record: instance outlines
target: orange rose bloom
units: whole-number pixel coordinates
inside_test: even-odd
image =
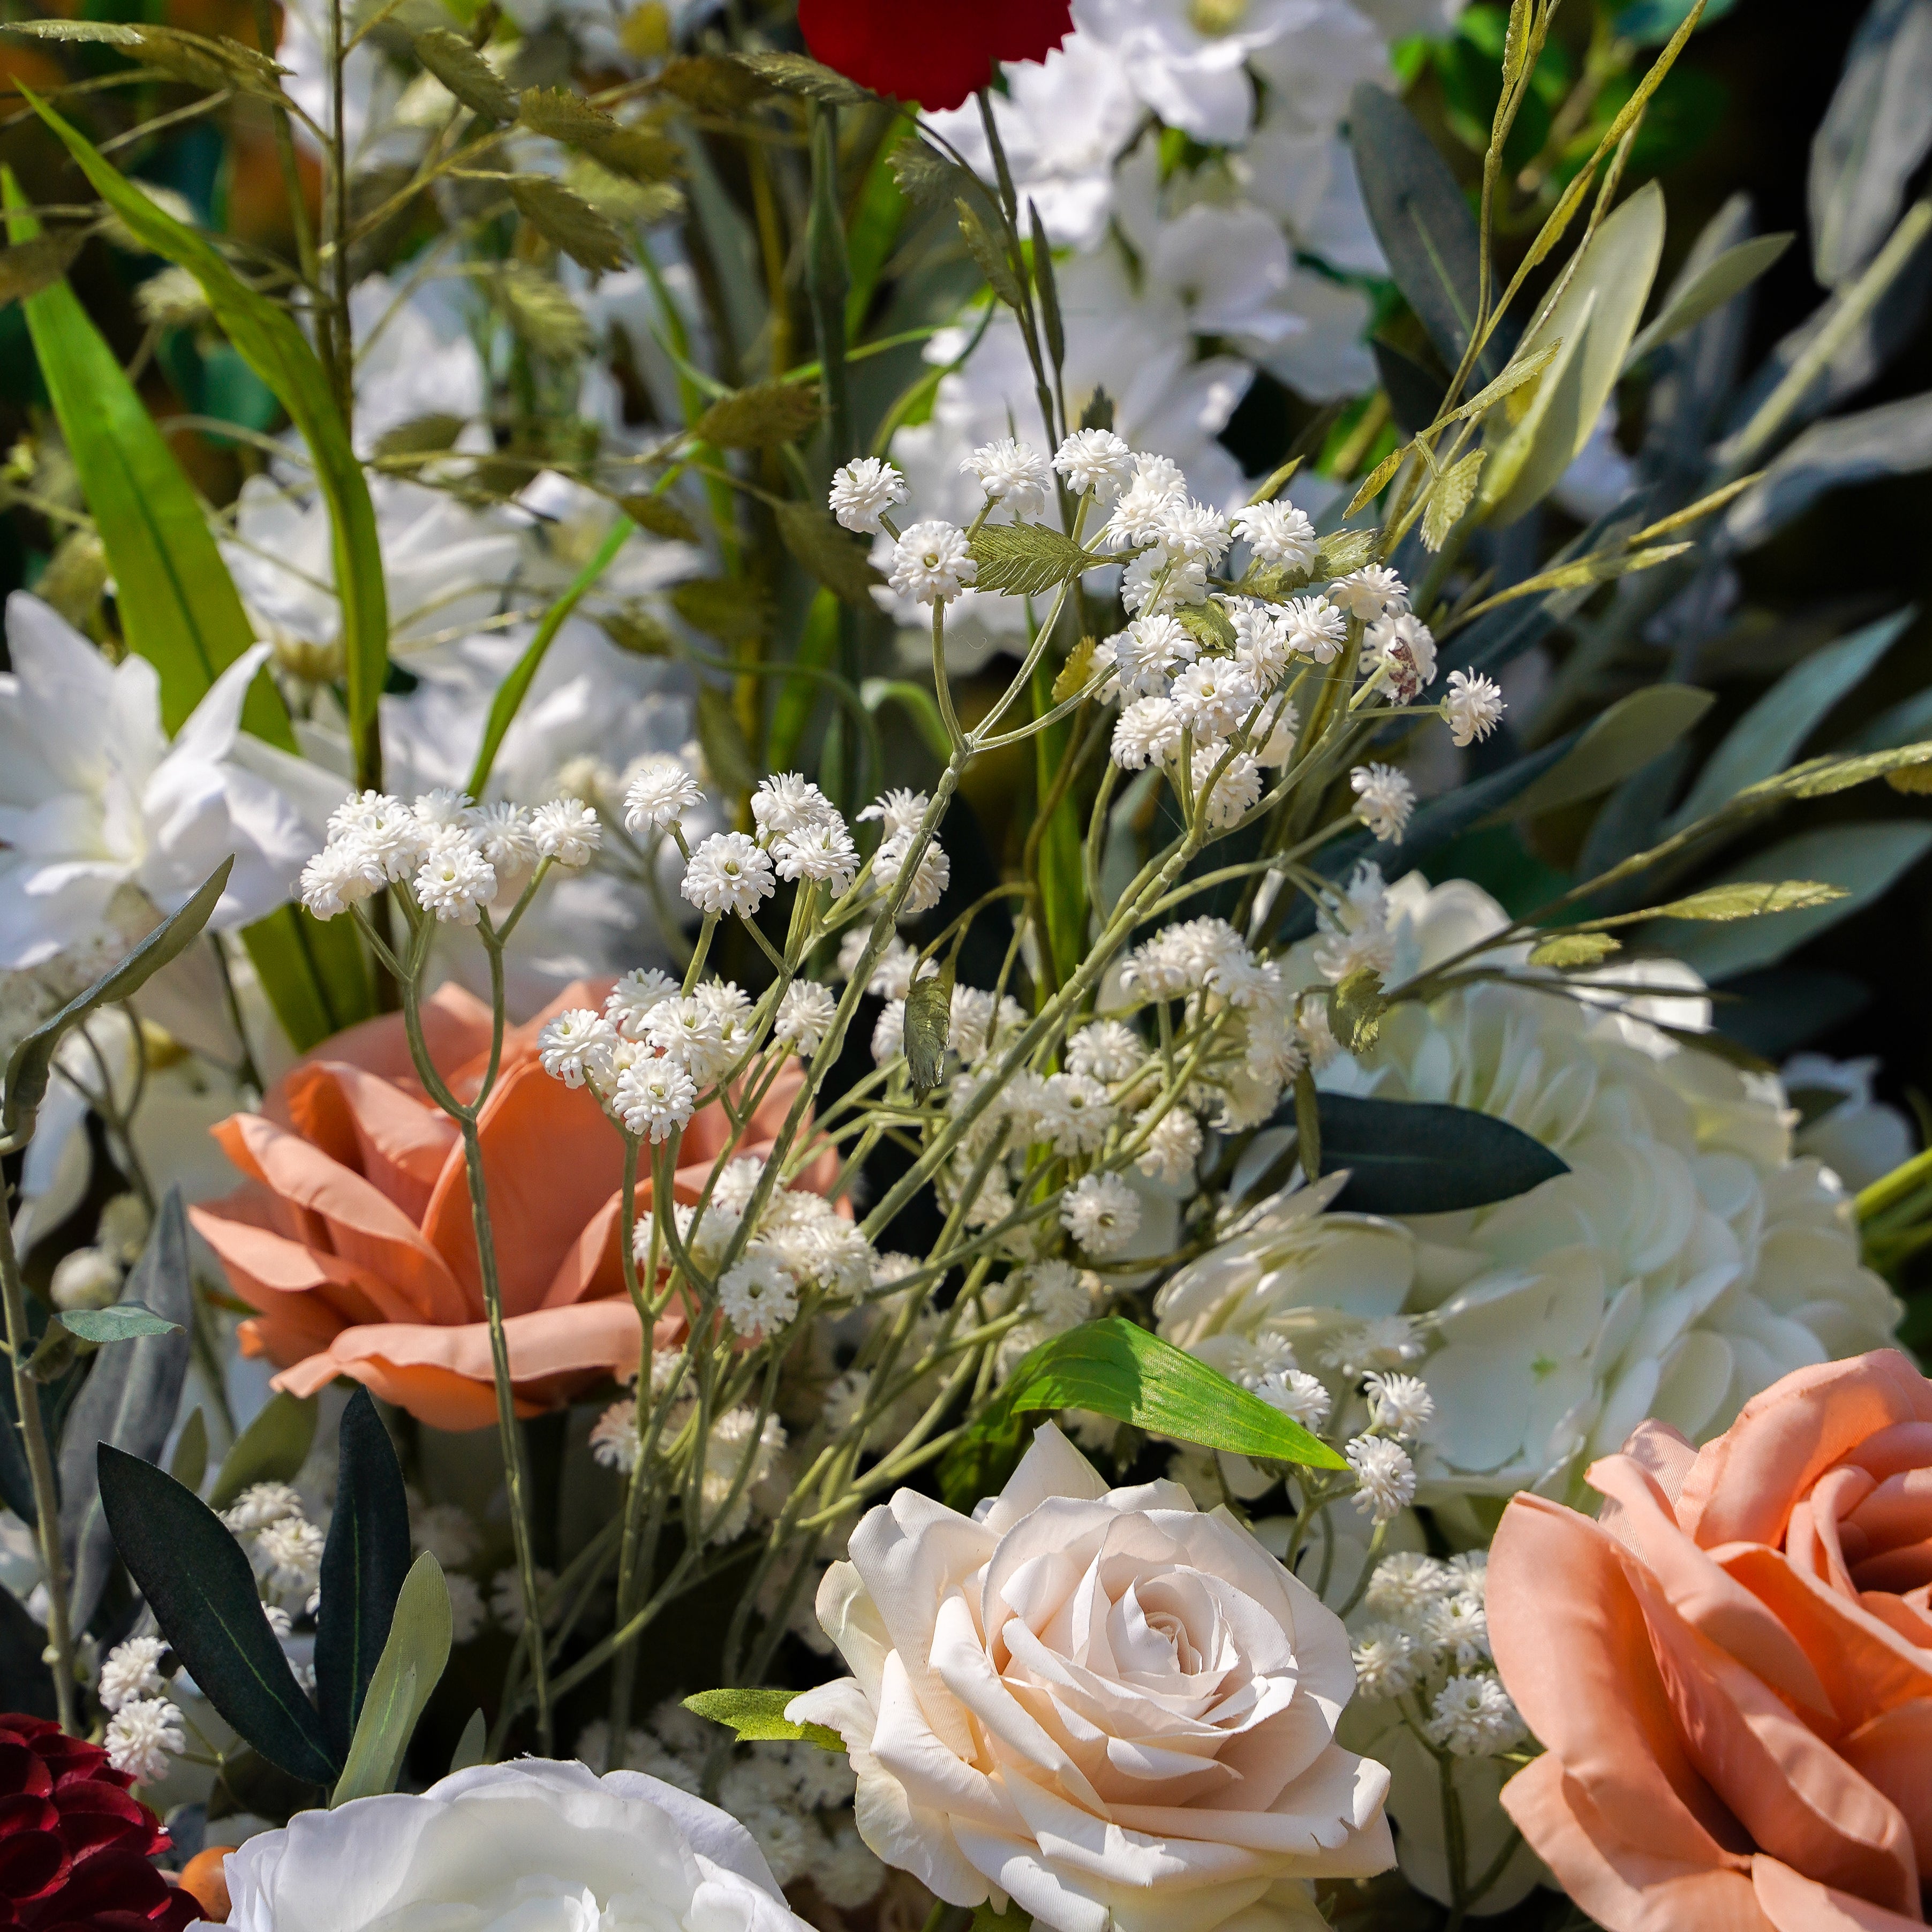
[[[1587,1478],[1609,1500],[1598,1522],[1536,1496],[1514,1498],[1494,1540],[1487,1604],[1494,1654],[1504,1684],[1547,1751],[1504,1787],[1503,1804],[1578,1905],[1612,1932],[1898,1932],[1926,1923],[1922,1877],[1932,1866],[1932,1386],[1901,1354],[1889,1351],[1799,1370],[1751,1400],[1725,1435],[1697,1451],[1670,1429],[1649,1422]]]
[[[240,1328],[242,1352],[277,1364],[276,1388],[304,1396],[346,1375],[435,1428],[457,1430],[488,1426],[496,1419],[491,1358],[460,1129],[428,1097],[415,1076],[400,1015],[386,1016],[346,1030],[292,1068],[265,1099],[262,1114],[235,1114],[214,1130],[248,1184],[223,1200],[191,1210],[194,1224],[221,1260],[234,1292],[260,1312]],[[624,1288],[621,1262],[622,1141],[587,1089],[569,1089],[543,1071],[536,1051],[541,1026],[566,1007],[602,1005],[609,982],[574,984],[528,1024],[506,1030],[501,1073],[478,1122],[518,1408],[526,1416],[557,1405],[605,1376],[633,1376],[642,1354],[639,1322]],[[460,1100],[475,1094],[487,1068],[492,1020],[487,1005],[448,984],[424,1003],[423,1028],[430,1060]],[[676,1192],[694,1201],[730,1134],[730,1121],[715,1104],[697,1114],[682,1135]],[[794,1063],[776,1079],[737,1151],[765,1155],[794,1100],[803,1074]],[[640,1208],[651,1201],[646,1177],[638,1187]]]

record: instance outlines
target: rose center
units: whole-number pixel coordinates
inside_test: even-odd
[[[1190,20],[1197,32],[1205,36],[1220,36],[1234,32],[1245,19],[1250,0],[1190,0]]]

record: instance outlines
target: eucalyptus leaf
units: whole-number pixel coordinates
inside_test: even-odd
[[[1798,435],[1769,465],[1762,477],[1736,500],[1725,517],[1722,529],[1724,543],[1735,550],[1759,546],[1805,512],[1822,494],[1852,484],[1932,468],[1932,394],[1916,396],[1811,425]]]
[[[488,1726],[482,1709],[475,1711],[466,1724],[452,1756],[449,1769],[452,1774],[484,1762],[487,1754]]]
[[[97,1444],[106,1443],[148,1462],[158,1456],[175,1420],[191,1351],[187,1328],[193,1319],[193,1292],[185,1220],[179,1188],[171,1188],[161,1202],[144,1249],[128,1275],[120,1304],[106,1310],[69,1312],[60,1318],[70,1331],[95,1342],[117,1342],[95,1358],[64,1419],[58,1460],[62,1541],[69,1576],[73,1627],[85,1630],[93,1618],[112,1570],[114,1545],[95,1480]]]
[[[364,1701],[351,1747],[329,1800],[332,1808],[361,1798],[393,1792],[415,1729],[447,1665],[452,1642],[453,1620],[447,1583],[436,1558],[425,1550],[410,1568],[395,1604],[393,1619]]]
[[[1834,706],[1868,676],[1911,621],[1910,610],[1893,613],[1813,653],[1787,672],[1738,721],[1706,764],[1694,785],[1669,824],[1674,832],[1715,812],[1750,787],[1780,772]]]
[[[683,1700],[685,1707],[701,1718],[731,1729],[741,1742],[805,1741],[843,1754],[845,1747],[842,1736],[830,1727],[815,1724],[793,1722],[784,1713],[800,1694],[794,1690],[752,1688],[729,1688],[700,1693]]]
[[[404,1475],[392,1443],[368,1390],[358,1387],[345,1408],[339,1428],[338,1492],[321,1565],[320,1606],[314,1654],[317,1703],[332,1750],[347,1758],[363,1706],[391,1630],[398,1603],[411,1566],[411,1533]]]
[[[1718,925],[1660,921],[1643,929],[1644,943],[1686,962],[1708,981],[1718,982],[1770,965],[1883,895],[1932,848],[1932,824],[1869,823],[1822,828],[1798,835],[1742,862],[1738,874],[1780,874],[1819,881],[1838,889],[1843,896],[1778,917]]]
[[[317,1402],[314,1397],[298,1398],[284,1392],[274,1394],[233,1444],[220,1467],[208,1502],[216,1510],[230,1507],[245,1490],[259,1483],[292,1480],[306,1462],[316,1428]]]
[[[30,1138],[40,1105],[47,1090],[54,1054],[66,1032],[102,1006],[130,997],[156,972],[178,957],[199,937],[224,892],[235,860],[227,858],[178,910],[168,917],[108,973],[15,1046],[7,1067],[4,1106],[0,1106],[0,1132],[16,1147]]]
[[[1620,783],[1693,729],[1715,702],[1714,694],[1688,686],[1664,683],[1632,692],[1591,722],[1564,757],[1514,799],[1508,809],[1511,816],[1528,818],[1600,794]]]
[[[213,1708],[256,1750],[290,1775],[313,1784],[332,1784],[338,1770],[316,1712],[297,1683],[266,1617],[250,1559],[211,1508],[154,1466],[104,1442],[98,1448],[98,1486],[116,1547],[167,1640]]]
[[[1423,1215],[1460,1211],[1511,1198],[1569,1171],[1567,1163],[1533,1137],[1504,1120],[1471,1108],[1438,1103],[1370,1099],[1322,1092],[1318,1099],[1322,1140],[1321,1171],[1324,1176],[1347,1169],[1350,1178],[1334,1204],[1336,1211],[1389,1215]]]
[[[1816,280],[1828,287],[1839,287],[1860,272],[1882,246],[1899,214],[1910,182],[1932,144],[1932,0],[1876,0],[1864,14],[1852,40],[1838,87],[1812,142],[1808,196]]]

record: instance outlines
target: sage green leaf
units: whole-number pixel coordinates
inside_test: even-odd
[[[1558,934],[1541,941],[1533,948],[1528,958],[1530,965],[1567,970],[1594,967],[1621,949],[1621,942],[1607,933],[1593,932]]]
[[[411,1567],[398,1598],[388,1634],[362,1706],[349,1754],[330,1798],[331,1809],[357,1798],[393,1792],[417,1724],[447,1665],[452,1642],[452,1616],[448,1588],[441,1567],[433,1554],[424,1550]]]
[[[1814,798],[1832,795],[1882,777],[1900,790],[1923,790],[1923,785],[1907,778],[1908,774],[1922,772],[1932,761],[1932,742],[1922,742],[1849,757],[1825,757],[1807,761],[1755,786],[1740,796],[1748,798],[1766,797]]]
[[[1507,1121],[1470,1108],[1444,1104],[1372,1100],[1323,1092],[1316,1094],[1321,1132],[1320,1172],[1325,1176],[1347,1170],[1350,1178],[1334,1204],[1337,1211],[1404,1215],[1453,1212],[1511,1198],[1568,1170],[1567,1164],[1533,1137]]]
[[[1740,550],[1760,545],[1804,512],[1823,494],[1850,484],[1932,468],[1932,395],[1918,395],[1810,425],[1780,453],[1760,479],[1737,499],[1725,517],[1722,531],[1726,543]]]
[[[434,28],[417,35],[412,45],[417,59],[457,100],[486,119],[506,123],[518,118],[518,98],[494,68],[464,36],[446,28]]]
[[[567,143],[595,143],[618,130],[620,124],[613,117],[570,89],[562,87],[532,87],[524,91],[519,104],[519,118],[524,124],[537,134]]]
[[[306,442],[331,518],[334,579],[340,599],[348,709],[352,732],[358,741],[371,725],[388,670],[388,617],[385,580],[375,516],[367,484],[320,362],[293,316],[242,282],[207,238],[173,219],[115,170],[85,137],[22,84],[21,92],[68,149],[94,188],[146,248],[194,273],[230,342],[280,400]]]
[[[21,1041],[13,1050],[7,1069],[4,1106],[0,1106],[0,1132],[13,1146],[22,1146],[31,1136],[38,1111],[50,1082],[53,1054],[66,1032],[101,1006],[131,997],[154,973],[178,956],[199,937],[222,896],[234,862],[232,857],[225,860],[181,908],[168,917],[108,973]]]
[[[140,1336],[185,1332],[181,1323],[166,1319],[137,1301],[120,1303],[101,1310],[64,1311],[55,1318],[70,1332],[82,1340],[99,1345],[131,1340]]]
[[[1689,264],[1667,294],[1658,315],[1632,340],[1622,367],[1626,373],[1655,350],[1683,334],[1742,293],[1780,259],[1796,238],[1790,232],[1753,237],[1726,249],[1708,262]]]
[[[1883,895],[1932,848],[1932,824],[1902,823],[1868,823],[1822,828],[1795,836],[1744,862],[1753,874],[1786,874],[1838,888],[1842,896],[1770,919],[1723,924],[1660,922],[1644,932],[1645,942],[1687,962],[1708,980],[1718,982],[1776,962]]]
[[[197,1405],[182,1426],[170,1466],[170,1474],[186,1488],[198,1493],[206,1474],[208,1451],[208,1433],[203,1410]]]
[[[987,523],[971,539],[970,551],[978,569],[974,585],[980,591],[1020,596],[1042,596],[1108,559],[1096,557],[1060,532],[1042,524]]]
[[[1530,818],[1604,793],[1636,772],[1692,730],[1716,700],[1713,694],[1684,685],[1663,684],[1631,692],[1592,721],[1562,759],[1520,794],[1508,808],[1510,816]]]
[[[904,1013],[904,1049],[912,1085],[922,1096],[938,1087],[942,1077],[944,1055],[950,1035],[953,979],[952,962],[949,958],[946,968],[938,974],[917,980],[908,993]]]
[[[1721,923],[1828,904],[1847,896],[1844,888],[1824,881],[1800,879],[1773,882],[1759,880],[1740,880],[1712,887],[1652,909],[1646,916]]]
[[[486,1756],[488,1728],[484,1712],[478,1708],[466,1724],[452,1756],[449,1771],[452,1774],[483,1762]]]
[[[164,1636],[214,1710],[256,1751],[290,1774],[312,1784],[328,1784],[338,1771],[316,1713],[298,1684],[266,1616],[249,1558],[210,1508],[158,1468],[104,1442],[98,1448],[98,1486],[116,1546]]]
[[[316,1428],[317,1404],[315,1397],[298,1398],[284,1392],[275,1394],[238,1438],[222,1462],[208,1501],[216,1510],[230,1508],[244,1490],[258,1483],[292,1480],[307,1460]]]
[[[809,383],[774,382],[752,385],[712,403],[691,427],[695,440],[728,448],[773,448],[806,436],[820,420],[822,410],[817,388]]]
[[[1314,575],[1318,578],[1343,576],[1369,563],[1375,556],[1379,532],[1372,529],[1337,530],[1321,538],[1318,542]]]
[[[1812,654],[1786,673],[1738,721],[1706,764],[1689,794],[1669,824],[1674,832],[1717,811],[1748,788],[1782,772],[1798,748],[1835,706],[1864,680],[1906,628],[1910,612],[1894,613]]]
[[[699,1716],[732,1730],[741,1742],[807,1741],[843,1754],[846,1747],[838,1732],[821,1724],[794,1723],[784,1713],[800,1694],[793,1690],[734,1687],[699,1693],[683,1700],[685,1707]]]

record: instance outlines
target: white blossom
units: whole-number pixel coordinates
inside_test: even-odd
[[[1232,518],[1235,532],[1248,542],[1257,560],[1300,572],[1312,569],[1316,557],[1316,538],[1312,523],[1302,509],[1282,500],[1244,507]]]
[[[572,1089],[584,1086],[588,1070],[607,1061],[617,1044],[617,1031],[608,1018],[590,1009],[575,1008],[559,1013],[544,1024],[538,1036],[538,1056],[544,1070]]]
[[[1413,787],[1405,773],[1387,764],[1372,763],[1351,771],[1351,785],[1357,797],[1353,814],[1380,840],[1400,844],[1416,802]]]
[[[844,830],[840,814],[818,786],[797,772],[787,772],[766,777],[754,789],[749,803],[753,819],[763,832],[773,838],[809,827],[832,826]]]
[[[880,823],[883,838],[888,839],[914,832],[921,825],[931,803],[927,794],[904,789],[890,789],[857,814],[858,821]]]
[[[1092,1022],[1072,1034],[1066,1042],[1066,1058],[1068,1070],[1108,1083],[1126,1079],[1138,1069],[1146,1054],[1144,1045],[1132,1028],[1118,1021]]]
[[[626,796],[625,828],[634,836],[644,833],[647,827],[665,830],[701,802],[703,794],[694,776],[679,759],[662,753],[645,758],[632,775]]]
[[[776,838],[770,848],[778,875],[789,880],[804,880],[826,886],[835,896],[842,896],[854,884],[860,858],[850,834],[842,824],[836,821],[800,826]]]
[[[1197,1117],[1186,1107],[1174,1106],[1153,1121],[1146,1146],[1136,1162],[1142,1174],[1173,1184],[1184,1182],[1192,1175],[1203,1145],[1202,1130]],[[1145,1129],[1155,1109],[1150,1107],[1136,1116],[1136,1129]]]
[[[1347,638],[1348,614],[1319,595],[1296,598],[1286,608],[1285,616],[1290,650],[1324,664],[1332,662]]]
[[[111,1766],[140,1784],[154,1784],[168,1775],[171,1756],[186,1750],[187,1742],[181,1711],[165,1699],[152,1696],[123,1702],[110,1718],[103,1742]]]
[[[617,1077],[613,1101],[628,1130],[634,1136],[647,1136],[653,1145],[661,1143],[689,1121],[694,1108],[698,1090],[689,1073],[676,1060],[664,1057],[642,1060],[624,1069]]]
[[[1378,1622],[1366,1627],[1351,1648],[1358,1692],[1364,1698],[1377,1701],[1396,1698],[1414,1688],[1421,1677],[1424,1661],[1413,1635],[1397,1624]]]
[[[103,1708],[112,1714],[133,1701],[155,1697],[165,1687],[158,1664],[168,1648],[164,1640],[155,1636],[136,1636],[113,1647],[102,1664],[97,1693]]]
[[[1332,582],[1328,592],[1329,600],[1347,614],[1365,623],[1371,623],[1388,614],[1406,614],[1408,607],[1406,588],[1400,577],[1387,566],[1370,564]]]
[[[638,1448],[638,1405],[634,1399],[626,1398],[611,1405],[602,1413],[590,1431],[587,1442],[594,1460],[602,1466],[628,1474],[635,1466]]]
[[[1471,671],[1453,671],[1448,675],[1447,694],[1442,702],[1443,715],[1450,727],[1453,742],[1460,748],[1487,737],[1499,722],[1505,707],[1500,686],[1485,676]]]
[[[895,544],[888,575],[892,589],[919,603],[930,605],[947,604],[956,600],[976,579],[977,564],[970,556],[966,534],[951,523],[930,519],[910,526]]]
[[[567,868],[578,868],[587,865],[602,845],[602,826],[595,808],[574,798],[559,798],[538,806],[530,815],[530,835],[539,854]]]
[[[787,988],[778,1004],[774,1036],[807,1057],[815,1054],[829,1033],[836,1016],[837,1003],[830,989],[815,982],[798,980]]]
[[[881,530],[883,517],[908,499],[908,490],[904,477],[891,464],[878,458],[864,458],[841,467],[833,478],[828,500],[836,520],[847,530],[862,534],[876,534]]]
[[[1366,671],[1384,666],[1383,682],[1390,696],[1399,703],[1408,704],[1435,680],[1437,658],[1432,632],[1421,620],[1405,610],[1381,618],[1370,625],[1365,638],[1362,664]]]
[[[1412,1459],[1400,1444],[1386,1438],[1364,1436],[1355,1438],[1347,1444],[1344,1453],[1358,1483],[1355,1504],[1380,1525],[1390,1520],[1414,1499],[1416,1476]]]
[[[1434,1418],[1435,1403],[1425,1382],[1416,1376],[1390,1371],[1372,1371],[1364,1378],[1373,1425],[1400,1438],[1419,1438]]]
[[[776,890],[773,864],[769,855],[745,834],[734,832],[715,834],[702,842],[692,854],[680,889],[685,898],[707,915],[718,917],[734,913],[748,919]]]
[[[482,908],[497,898],[498,884],[495,871],[466,836],[451,832],[438,838],[423,859],[412,882],[414,894],[419,904],[442,922],[470,926],[478,923]]]
[[[935,838],[928,839],[897,915],[901,920],[913,919],[937,906],[951,880],[950,860]],[[903,868],[915,836],[912,832],[896,833],[883,842],[874,859],[873,877],[880,892],[889,897],[898,888]]]
[[[1499,1680],[1492,1674],[1461,1674],[1451,1678],[1432,1699],[1428,1731],[1432,1741],[1455,1755],[1466,1757],[1492,1756],[1510,1750],[1522,1739],[1526,1731],[1515,1706]]]
[[[1140,1202],[1131,1187],[1117,1174],[1090,1174],[1083,1177],[1062,1196],[1060,1213],[1062,1224],[1080,1246],[1096,1258],[1106,1258],[1121,1252],[1138,1233],[1141,1217]]]
[[[747,1336],[772,1332],[787,1326],[797,1310],[797,1283],[773,1256],[754,1247],[746,1252],[719,1280],[718,1288],[719,1308],[736,1331]]]
[[[1235,825],[1258,802],[1262,784],[1260,765],[1251,754],[1242,752],[1229,757],[1221,746],[1209,745],[1195,751],[1191,774],[1196,795],[1210,825],[1223,829]],[[1214,775],[1226,758],[1226,764],[1217,778]],[[1212,790],[1206,790],[1212,778]]]
[[[659,969],[635,969],[621,976],[605,998],[604,1017],[625,1040],[636,1040],[644,1038],[650,1014],[662,1000],[678,995],[680,983]]]
[[[989,502],[1004,504],[1018,516],[1038,515],[1046,508],[1052,478],[1044,458],[1030,446],[1010,436],[978,447],[962,460],[961,469],[980,482]]]
[[[1292,1366],[1265,1375],[1255,1385],[1254,1390],[1262,1400],[1307,1430],[1318,1432],[1326,1424],[1332,1408],[1332,1397],[1318,1378]]]
[[[1108,495],[1124,486],[1132,473],[1133,457],[1128,445],[1112,430],[1095,428],[1076,430],[1062,442],[1054,458],[1054,466],[1076,495]]]

